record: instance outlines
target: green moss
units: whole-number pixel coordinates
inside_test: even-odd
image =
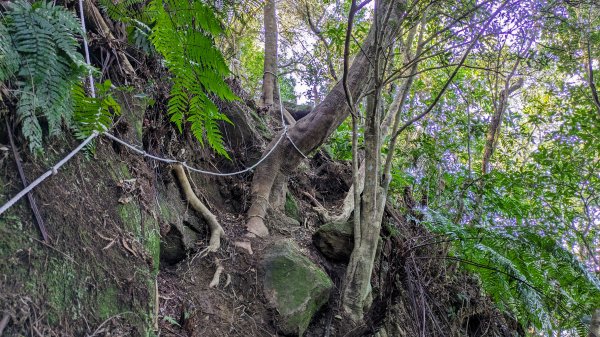
[[[45,286],[46,290],[46,300],[49,307],[49,319],[51,324],[58,324],[62,315],[69,316],[76,320],[80,315],[79,307],[73,301],[77,296],[79,291],[77,281],[78,277],[80,277],[81,271],[76,272],[72,262],[53,258],[49,260],[46,271],[43,274],[42,283],[38,282],[37,287]]]
[[[330,289],[334,285],[327,275],[311,261],[300,253],[298,248],[292,241],[286,240],[275,245],[265,259],[264,267],[265,271],[264,288],[281,317],[280,326],[285,333],[297,334],[301,336],[308,326],[313,316],[323,304],[328,301]]]
[[[96,303],[96,307],[97,313],[100,319],[104,320],[121,312],[118,302],[119,298],[119,292],[117,288],[113,286],[109,286],[102,290],[97,294]]]
[[[254,120],[256,123],[256,128],[260,135],[266,138],[271,138],[273,137],[272,132],[267,125],[267,124],[264,119],[260,116],[254,111],[250,111],[250,115]]]
[[[296,201],[294,197],[291,193],[287,193],[286,195],[286,199],[284,207],[285,213],[287,216],[299,221],[301,220],[300,218],[298,206]]]
[[[132,178],[132,176],[127,165],[125,163],[116,161],[111,161],[109,164],[111,168],[109,171],[111,178],[115,180],[115,182],[117,182],[121,180],[130,179]]]
[[[153,228],[149,231],[144,245],[146,249],[152,257],[152,262],[153,268],[152,273],[155,277],[157,275],[159,270],[160,256],[160,235],[157,226],[153,226]]]
[[[350,220],[350,222],[334,223],[335,222],[325,224],[320,227],[319,231],[327,232],[331,232],[338,233],[350,236],[353,236],[353,224]]]
[[[142,220],[140,206],[135,202],[131,202],[127,203],[118,205],[118,212],[121,219],[124,225],[124,228],[134,234],[135,237],[139,239],[142,238],[141,225]]]

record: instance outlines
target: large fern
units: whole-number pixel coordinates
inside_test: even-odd
[[[591,312],[600,302],[600,281],[580,262],[552,238],[523,228],[501,228],[465,227],[455,224],[439,212],[428,209],[423,211],[425,223],[432,231],[450,236],[454,243],[450,258],[458,260],[466,269],[478,274],[483,287],[492,297],[500,308],[512,314],[525,326],[531,326],[542,331],[550,332],[556,329],[574,329],[580,332],[584,332],[582,325],[583,314]]]
[[[19,66],[19,60],[17,51],[15,50],[10,37],[8,28],[4,24],[1,20],[0,22],[0,82],[10,79],[16,72]]]
[[[17,104],[15,110],[17,119],[20,123],[22,133],[32,152],[41,152],[43,147],[43,134],[47,132],[50,136],[57,135],[61,132],[63,124],[69,127],[75,127],[78,131],[78,135],[83,136],[95,130],[105,130],[108,125],[108,105],[113,113],[116,109],[108,94],[100,89],[106,102],[100,104],[97,99],[87,98],[81,85],[82,78],[94,69],[84,62],[83,57],[78,50],[79,46],[76,36],[83,34],[79,21],[74,15],[63,7],[44,1],[31,4],[25,1],[18,1],[11,3],[9,9],[0,20],[0,81],[6,82],[14,94]],[[74,119],[78,121],[77,125],[72,124]],[[74,103],[77,108],[74,115]],[[76,102],[72,101],[75,94]],[[47,126],[47,130],[41,126]]]
[[[199,1],[175,0],[151,0],[148,11],[153,19],[153,27],[150,39],[156,49],[164,58],[165,63],[173,75],[173,83],[168,104],[168,114],[181,132],[185,123],[189,122],[191,131],[201,144],[207,144],[219,154],[228,157],[218,125],[218,121],[231,122],[225,115],[221,113],[213,101],[212,96],[225,100],[237,99],[223,79],[229,75],[229,70],[219,50],[215,47],[214,37],[222,33],[222,26],[211,8]]]

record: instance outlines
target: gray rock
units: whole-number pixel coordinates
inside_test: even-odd
[[[276,309],[277,315],[275,322],[277,328],[286,335],[302,336],[314,315],[328,300],[333,283],[326,273],[301,253],[299,248],[292,240],[286,239],[274,243],[265,254],[262,260],[262,267],[264,271],[263,282],[264,294],[272,308]]]
[[[316,247],[320,250],[323,255],[332,260],[337,261],[348,261],[352,252],[354,246],[353,227],[353,222],[346,222],[344,223],[328,223],[320,227],[313,236],[313,241]]]

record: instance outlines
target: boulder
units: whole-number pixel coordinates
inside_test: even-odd
[[[324,256],[334,261],[339,261],[348,262],[354,246],[353,227],[353,222],[345,222],[343,223],[328,223],[320,227],[313,236],[313,241],[315,245]]]
[[[302,336],[314,315],[328,300],[333,284],[327,274],[314,263],[302,254],[298,246],[292,240],[286,239],[273,243],[262,258],[262,267],[264,271],[263,282],[264,294],[270,305],[277,313],[275,324],[282,333],[289,335]]]

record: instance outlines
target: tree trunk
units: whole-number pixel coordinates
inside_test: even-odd
[[[590,325],[589,337],[600,337],[600,309],[597,309],[594,313],[592,317],[592,319]]]
[[[273,105],[274,101],[274,94],[277,69],[278,32],[277,27],[276,6],[274,0],[266,0],[264,8],[265,49],[264,56],[264,68],[262,92],[262,105],[265,107],[269,107]]]
[[[280,172],[287,176],[296,168],[303,156],[290,142],[290,138],[302,153],[307,154],[319,147],[327,138],[345,119],[349,114],[350,110],[346,103],[346,99],[342,82],[338,82],[322,102],[313,109],[310,114],[300,120],[288,130],[289,139],[285,137],[267,159],[257,169],[252,181],[252,202],[248,214],[247,228],[249,232],[259,236],[265,236],[269,234],[264,222],[266,212],[269,206],[268,202],[276,175],[275,172]],[[361,49],[362,51],[356,55],[348,73],[347,85],[353,98],[362,95],[368,84],[367,80],[371,65],[368,59],[373,53],[375,38],[375,31],[372,27]],[[404,11],[404,6],[393,0],[383,1],[382,7],[394,4],[389,21],[399,21]],[[385,40],[381,43],[389,43],[389,40],[399,28],[399,24],[382,26],[385,30]],[[279,137],[276,137],[268,147],[265,153],[278,143]]]
[[[370,305],[368,301],[370,290],[370,277],[372,272],[380,230],[381,222],[378,215],[378,203],[380,195],[380,170],[381,136],[379,130],[380,122],[377,99],[380,93],[378,89],[374,95],[369,96],[367,104],[367,115],[365,127],[365,173],[364,186],[360,208],[360,223],[354,225],[355,237],[354,246],[346,272],[342,303],[344,311],[354,322],[362,321],[363,311]]]
[[[511,80],[515,74],[521,59],[518,59],[515,63],[510,74],[505,80],[504,89],[499,93],[498,101],[495,105],[495,110],[490,123],[486,136],[486,141],[482,157],[482,175],[484,176],[488,174],[490,170],[490,162],[497,143],[503,117],[508,105],[508,97],[514,92],[522,87],[523,83],[523,79],[519,78],[516,83],[511,86],[510,84]],[[485,188],[484,181],[481,179],[478,185],[479,191],[475,197],[475,207],[474,215],[470,224],[472,226],[481,222],[483,214],[483,210],[484,194],[483,189]],[[527,51],[531,44],[531,40],[527,47]]]

